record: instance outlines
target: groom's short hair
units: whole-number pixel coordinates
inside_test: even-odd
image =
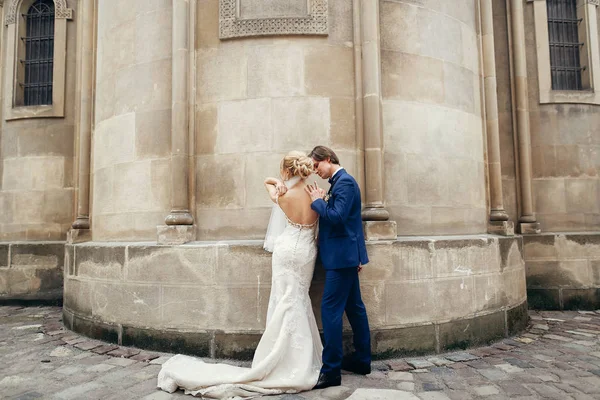
[[[321,161],[325,160],[329,158],[331,163],[339,165],[340,163],[338,157],[333,150],[327,147],[319,145],[314,148],[309,154],[308,156],[317,161]]]

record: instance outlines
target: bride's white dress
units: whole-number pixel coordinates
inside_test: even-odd
[[[265,330],[256,350],[251,368],[245,368],[224,364],[208,364],[196,358],[183,355],[177,355],[168,360],[163,366],[158,377],[158,387],[168,392],[173,392],[180,388],[184,389],[185,393],[212,399],[237,399],[269,394],[295,393],[311,389],[316,384],[321,366],[322,346],[316,322],[309,297],[309,288],[313,275],[317,251],[315,237],[316,222],[310,225],[295,224],[288,219],[284,231],[275,241],[272,262],[272,283]]]

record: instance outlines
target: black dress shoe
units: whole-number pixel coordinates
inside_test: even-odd
[[[316,389],[323,389],[329,387],[336,386],[340,386],[341,384],[341,375],[334,375],[322,373],[320,373],[318,380],[316,384],[313,388],[313,390]]]
[[[361,375],[366,375],[371,373],[371,364],[360,363],[356,361],[351,357],[343,357],[341,369],[343,370],[355,373]]]

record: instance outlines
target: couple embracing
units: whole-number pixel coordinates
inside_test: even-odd
[[[266,178],[265,185],[271,199],[275,204],[267,232],[264,248],[272,252],[272,283],[265,330],[255,352],[251,368],[243,368],[225,364],[208,364],[198,359],[182,355],[175,355],[163,365],[158,377],[158,387],[171,393],[181,387],[187,394],[214,399],[240,399],[264,395],[290,393],[341,385],[341,369],[365,375],[371,372],[370,335],[366,310],[361,298],[358,273],[368,260],[362,227],[360,190],[354,178],[341,167],[337,155],[328,147],[316,146],[309,155],[295,151],[288,154],[281,162],[281,176],[284,181],[274,178]],[[309,295],[309,291],[318,251],[326,276],[321,306],[324,346],[321,342]],[[343,358],[342,343],[342,318],[345,311],[353,331],[354,353]],[[305,181],[313,172],[330,181],[330,188],[327,193],[315,183],[311,185]]]

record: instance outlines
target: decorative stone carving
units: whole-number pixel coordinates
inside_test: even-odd
[[[593,4],[591,5],[599,6],[600,4],[600,0],[587,0],[588,4]]]
[[[54,0],[55,6],[55,19],[72,19],[72,9],[68,8],[66,0]],[[23,0],[9,0],[8,9],[6,15],[5,24],[8,25],[16,23],[16,19],[18,12],[18,10]]]
[[[328,0],[308,0],[308,15],[304,17],[287,17],[255,18],[245,19],[240,17],[240,0],[220,0],[219,31],[219,38],[224,39],[242,37],[276,35],[328,35]]]

